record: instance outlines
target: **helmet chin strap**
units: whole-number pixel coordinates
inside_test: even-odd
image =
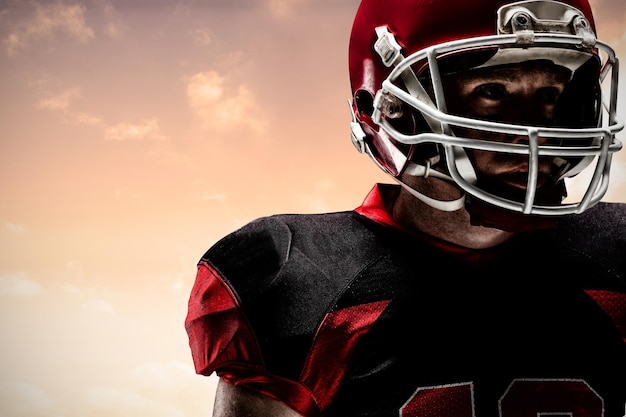
[[[557,220],[557,216],[547,216],[524,214],[519,212],[515,212],[491,205],[479,199],[469,199],[466,209],[470,216],[470,223],[475,226],[479,226],[498,229],[513,233],[517,233],[528,232],[543,229],[549,229],[555,227]]]
[[[465,192],[458,199],[450,200],[438,200],[428,196],[418,191],[414,188],[407,184],[398,176],[393,179],[412,195],[429,206],[442,211],[450,212],[458,210],[464,207],[465,203]],[[431,177],[438,178],[453,184],[454,183],[451,177],[431,168],[429,161],[426,166],[419,165],[409,160],[404,172],[413,176],[426,178]]]

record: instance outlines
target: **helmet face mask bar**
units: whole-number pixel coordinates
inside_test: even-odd
[[[377,38],[374,48],[388,72],[375,92],[370,109],[355,108],[352,126],[353,142],[361,152],[367,153],[379,166],[415,195],[434,207],[443,210],[455,210],[463,206],[462,199],[444,202],[434,201],[403,182],[401,175],[409,170],[411,175],[425,176],[437,172],[436,176],[456,184],[471,201],[479,200],[495,207],[518,213],[545,216],[581,213],[601,200],[608,187],[611,158],[623,146],[615,136],[624,126],[616,117],[618,61],[613,50],[606,43],[596,40],[591,24],[581,11],[565,3],[550,1],[522,1],[497,8],[497,34],[468,37],[429,45],[403,57],[400,37],[395,39],[392,24],[375,26]],[[596,79],[585,78],[579,83],[594,93],[585,95],[585,103],[568,97],[566,105],[587,106],[587,115],[551,124],[521,124],[473,117],[448,111],[446,84],[450,75],[543,61],[551,61],[551,65],[569,69],[570,81],[585,71]],[[472,162],[472,152],[490,152],[525,159],[528,170],[524,192],[513,197],[496,189],[484,187]],[[558,196],[545,199],[540,198],[539,165],[542,160],[555,161],[554,180]],[[585,188],[575,200],[563,202],[565,183],[585,170],[591,172]],[[608,84],[608,102],[603,101],[603,83]],[[363,91],[353,84],[356,100]],[[435,172],[432,167],[443,161]],[[576,111],[565,110],[565,116]]]

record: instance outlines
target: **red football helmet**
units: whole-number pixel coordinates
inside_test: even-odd
[[[606,193],[612,154],[623,147],[615,136],[624,126],[616,117],[618,62],[614,52],[607,44],[596,39],[593,16],[588,0],[534,0],[515,2],[500,0],[362,0],[354,21],[349,48],[349,71],[353,96],[351,103],[353,118],[351,125],[352,140],[358,150],[369,155],[379,167],[416,196],[435,208],[450,211],[478,203],[524,215],[552,216],[582,212],[597,203]],[[551,126],[508,123],[472,118],[448,112],[442,79],[448,74],[479,68],[527,62],[534,60],[546,60],[570,70],[570,81],[558,103],[560,121]],[[529,159],[525,195],[513,198],[482,186],[468,153],[469,149],[522,155]],[[463,198],[451,201],[436,200],[408,186],[401,178],[403,174],[438,177],[453,183],[462,190]],[[538,197],[537,170],[539,158],[551,158],[555,166],[553,188],[556,198],[542,199]],[[523,141],[495,141],[465,137],[460,133],[468,129],[527,138]],[[585,178],[585,187],[576,201],[567,201],[565,189],[572,177]]]

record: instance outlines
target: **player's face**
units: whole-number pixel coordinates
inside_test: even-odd
[[[446,99],[450,113],[485,120],[524,125],[551,126],[555,125],[555,106],[569,79],[569,70],[557,66],[538,63],[531,65],[514,65],[476,70],[446,77],[444,84],[446,92]],[[480,179],[497,183],[521,190],[526,189],[528,172],[528,156],[497,153],[488,151],[469,150],[469,155]],[[519,143],[528,141],[526,136],[518,137],[468,129],[455,129],[455,133],[459,136],[503,142]],[[545,157],[539,160],[539,186],[552,181],[552,162]],[[540,144],[545,143],[545,139],[540,139]]]

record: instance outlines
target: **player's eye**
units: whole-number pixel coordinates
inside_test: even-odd
[[[539,101],[543,103],[550,104],[556,103],[558,98],[560,94],[560,90],[555,87],[545,87],[537,90],[536,95]]]
[[[507,96],[507,92],[506,88],[503,84],[495,83],[489,83],[485,84],[478,85],[474,90],[474,94],[479,97],[484,99],[493,100],[502,100]]]

